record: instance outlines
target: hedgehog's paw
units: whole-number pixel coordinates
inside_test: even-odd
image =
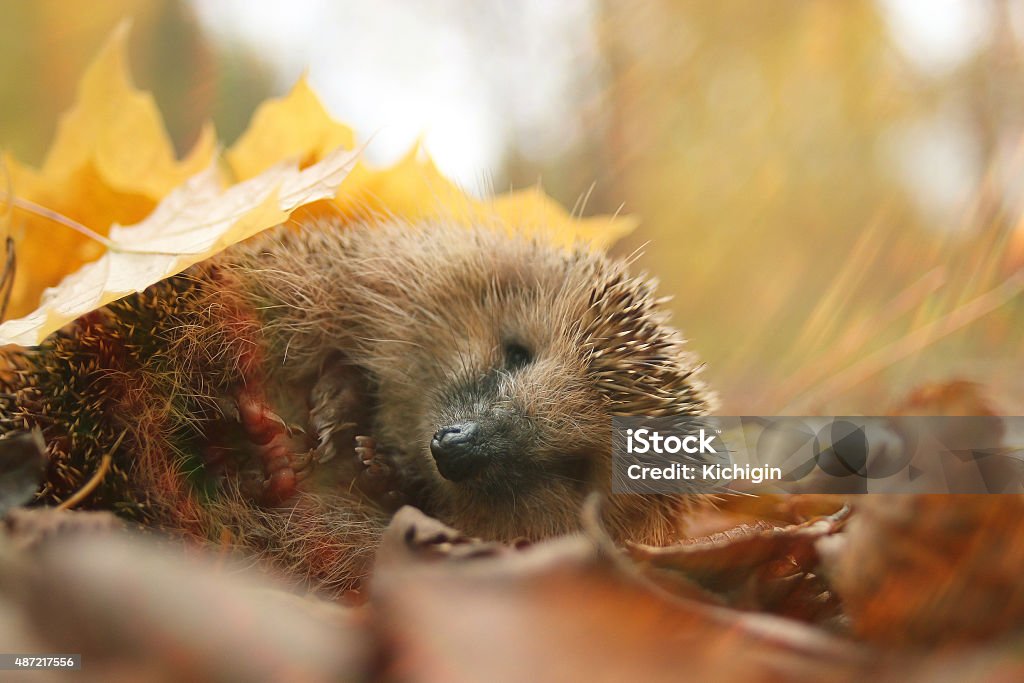
[[[261,465],[264,477],[261,491],[257,497],[266,505],[277,505],[293,497],[298,491],[298,486],[310,473],[315,462],[314,451],[308,447],[303,435],[273,412],[268,403],[252,392],[242,391],[237,400],[239,418],[251,445]]]
[[[275,448],[264,452],[263,456],[265,479],[263,485],[262,499],[264,504],[271,505],[276,505],[286,501],[298,493],[298,486],[309,474],[315,461],[312,450],[302,453],[297,453],[281,448]]]
[[[377,449],[375,440],[368,436],[355,436],[355,454],[359,469],[356,479],[356,485],[360,491],[377,503],[386,511],[395,511],[405,503],[405,498],[401,491],[398,470],[391,458]]]

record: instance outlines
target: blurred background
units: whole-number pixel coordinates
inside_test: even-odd
[[[660,278],[679,325],[708,365],[704,376],[723,394],[722,414],[933,412],[1024,412],[1024,137],[1024,0],[822,0],[780,2],[645,0],[635,2],[500,0],[490,2],[295,0],[287,3],[183,0],[111,0],[101,3],[0,1],[0,143],[22,161],[41,162],[60,112],[71,105],[82,70],[120,19],[132,17],[131,54],[135,82],[154,93],[179,151],[189,149],[203,121],[212,118],[223,141],[234,141],[260,100],[286,93],[304,70],[334,116],[355,127],[372,162],[391,163],[420,138],[443,171],[476,196],[541,183],[560,203],[584,215],[623,212],[640,218],[640,229],[615,248],[623,256],[642,248],[638,264]]]

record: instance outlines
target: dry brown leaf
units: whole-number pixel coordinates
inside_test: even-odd
[[[765,522],[741,526],[703,538],[691,539],[681,545],[657,547],[632,544],[627,552],[651,579],[670,590],[676,573],[699,585],[734,608],[769,612],[814,623],[832,622],[840,615],[840,607],[820,574],[817,543],[823,538],[837,532],[845,520],[847,510],[843,508],[831,516],[779,528]]]
[[[376,564],[386,567],[429,558],[449,560],[470,559],[514,552],[510,547],[498,542],[488,542],[469,537],[410,506],[403,506],[392,518],[377,550]]]
[[[917,648],[985,641],[1020,631],[1024,623],[1024,584],[1021,580],[1021,569],[1024,565],[1024,500],[1014,495],[943,496],[861,496],[845,533],[846,541],[835,555],[826,557],[832,582],[852,620],[853,629],[861,638],[887,648],[911,647]]]
[[[833,514],[849,503],[849,496],[826,494],[773,494],[745,495],[721,494],[715,496],[714,505],[696,507],[688,513],[684,521],[688,537],[702,537],[725,531],[744,524],[768,523],[772,526],[783,526],[796,525]]]

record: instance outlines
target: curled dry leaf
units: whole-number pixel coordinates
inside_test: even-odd
[[[376,566],[401,565],[405,563],[428,558],[456,560],[498,555],[512,550],[507,546],[497,542],[487,542],[469,537],[410,506],[404,506],[395,513],[384,534],[377,552]]]
[[[820,561],[817,545],[820,540],[837,532],[847,516],[847,509],[843,508],[831,515],[804,523],[775,528],[766,522],[740,526],[702,538],[691,539],[683,544],[666,547],[657,547],[632,544],[628,550],[629,556],[639,564],[645,575],[671,592],[678,583],[677,574],[709,591],[713,597],[735,608],[770,612],[810,622],[820,623],[836,619],[840,614],[840,606],[820,574]]]
[[[707,536],[745,524],[752,525],[781,526],[797,525],[834,514],[849,502],[850,496],[826,494],[773,494],[745,495],[721,494],[715,496],[713,505],[695,507],[684,519],[687,536],[695,538]]]

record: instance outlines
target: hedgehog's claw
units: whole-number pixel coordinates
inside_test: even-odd
[[[359,468],[359,472],[356,478],[356,484],[360,491],[375,501],[384,509],[390,511],[396,510],[404,504],[405,498],[399,487],[398,469],[387,455],[378,450],[376,442],[371,436],[355,436],[355,453]]]
[[[289,436],[293,437],[300,436],[306,436],[307,433],[304,427],[295,423],[289,423],[285,425],[285,429]]]
[[[335,425],[327,425],[320,428],[317,434],[318,444],[317,449],[318,453],[317,460],[318,463],[325,463],[331,460],[338,455],[335,441],[333,437],[337,433],[357,427],[356,422],[347,422]]]
[[[293,460],[292,467],[295,472],[297,481],[301,482],[307,478],[312,472],[314,468],[313,465],[317,462],[316,457],[316,453],[313,449],[303,454],[297,454],[293,456]]]
[[[325,359],[317,379],[308,396],[310,434],[314,434],[318,442],[319,462],[324,463],[340,455],[346,458],[351,456],[352,439],[361,424],[366,428],[370,421],[370,391],[366,377],[356,368],[339,356],[332,354]]]
[[[372,465],[376,456],[376,442],[372,437],[364,436],[356,436],[355,439],[356,444],[355,451],[357,457],[362,464],[368,467]]]

